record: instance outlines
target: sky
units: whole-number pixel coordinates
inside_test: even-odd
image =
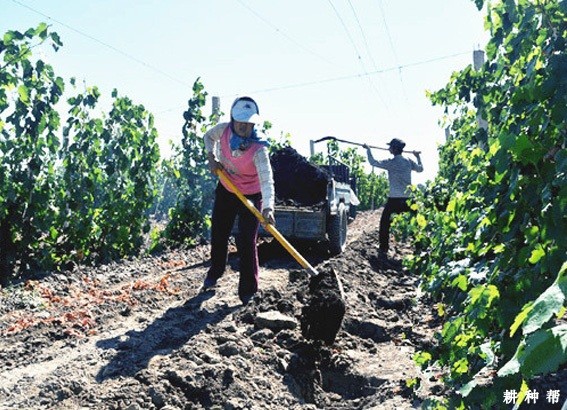
[[[452,73],[472,64],[474,50],[483,49],[490,37],[484,29],[484,12],[477,10],[473,0],[160,0],[0,0],[0,34],[12,30],[24,31],[46,21],[60,36],[64,46],[56,53],[46,48],[41,56],[53,66],[56,74],[67,80],[74,76],[84,86],[97,86],[109,102],[112,90],[116,88],[121,96],[127,96],[154,114],[162,155],[169,155],[169,141],[181,141],[182,115],[192,94],[192,84],[199,77],[209,95],[204,114],[210,114],[212,96],[220,97],[220,108],[226,114],[220,120],[227,120],[231,104],[237,96],[248,95],[257,101],[262,117],[274,125],[269,135],[276,138],[285,133],[290,133],[292,146],[302,155],[310,156],[310,141],[327,136],[383,147],[393,138],[404,139],[407,150],[421,150],[425,172],[414,175],[414,183],[422,183],[434,177],[438,169],[437,146],[446,139],[440,123],[443,113],[442,107],[433,107],[426,96],[426,90],[435,91],[447,84]],[[374,158],[389,158],[388,152],[375,150]],[[325,150],[324,142],[315,145],[316,151]],[[353,147],[342,143],[341,148]]]

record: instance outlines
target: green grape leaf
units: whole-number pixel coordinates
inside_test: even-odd
[[[20,85],[18,88],[18,92],[20,99],[23,103],[27,105],[29,102],[29,92],[28,88],[24,85]]]
[[[544,256],[545,256],[545,251],[542,246],[539,243],[532,251],[530,256],[529,261],[531,264],[535,264],[539,262],[540,259]]]
[[[510,328],[510,337],[513,337],[515,333],[524,322],[533,308],[533,303],[530,303],[526,305],[516,317],[513,323]]]
[[[523,334],[529,334],[541,328],[543,324],[550,320],[552,316],[558,314],[561,310],[567,298],[567,261],[562,266],[554,283],[547,289],[532,303],[526,305],[516,317],[510,329],[510,335],[512,338],[518,328],[523,325]]]
[[[560,325],[551,329],[539,330],[531,334],[524,340],[519,345],[513,358],[504,365],[498,372],[498,376],[503,377],[515,374],[519,372],[526,376],[530,377],[539,374],[552,372],[556,370],[559,366],[567,361],[567,325]]]
[[[524,334],[529,334],[539,329],[554,315],[558,313],[565,301],[565,295],[558,286],[554,284],[538,297],[528,313],[523,326],[523,330]]]

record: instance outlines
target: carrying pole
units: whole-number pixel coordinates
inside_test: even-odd
[[[333,136],[327,136],[311,142],[315,143],[330,140],[336,141],[358,146],[364,147],[365,145],[370,148],[382,150],[389,151],[389,148],[380,147],[371,145],[354,142],[342,139],[337,138]],[[408,153],[422,153],[419,151],[405,151],[405,150],[401,152]]]

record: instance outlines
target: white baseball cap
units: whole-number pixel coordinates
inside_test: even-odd
[[[242,122],[252,123],[256,124],[260,122],[260,119],[257,106],[254,101],[252,101],[245,99],[237,99],[233,105],[231,111],[231,116],[235,121]]]

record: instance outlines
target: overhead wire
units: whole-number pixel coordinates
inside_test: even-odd
[[[349,5],[352,11],[358,25],[367,53],[370,59],[375,70],[378,70],[378,68],[371,52],[370,49],[364,30],[360,21],[357,13],[351,1],[349,0],[348,1]]]
[[[235,0],[240,4],[259,19],[267,25],[273,29],[280,35],[286,38],[286,39],[310,54],[311,54],[324,61],[336,67],[336,63],[315,52],[302,44],[289,35],[280,28],[271,22],[261,15],[255,10],[247,5],[244,1],[240,0]]]
[[[80,35],[98,43],[103,46],[112,50],[137,63],[142,65],[168,78],[173,81],[186,86],[191,87],[193,86],[152,65],[126,52],[91,35],[73,27],[27,5],[17,0],[11,0],[15,3],[62,26]]]
[[[398,59],[395,46],[394,46],[390,30],[386,20],[386,18],[382,3],[382,0],[378,0],[378,6],[380,10],[385,30],[388,38],[389,44],[393,54],[395,63],[398,64]],[[398,73],[402,88],[402,91],[406,100],[407,100],[407,95],[405,90],[405,86],[402,75],[401,68]]]
[[[341,24],[343,28],[346,33],[349,40],[354,49],[357,56],[358,62],[359,62],[364,73],[367,75],[368,71],[365,66],[357,46],[348,28],[345,23],[340,14],[331,0],[327,0]],[[381,94],[378,90],[370,77],[368,77],[368,81],[371,87],[379,98],[382,103],[386,109],[389,109]]]
[[[355,42],[354,41],[347,26],[346,25],[340,14],[334,5],[331,0],[327,0],[341,24],[350,42],[354,49],[356,54],[359,61],[362,62],[362,59]]]
[[[378,70],[378,67],[375,60],[372,52],[371,51],[364,28],[363,28],[355,8],[351,1],[352,0],[348,0],[349,5],[355,18],[361,34],[364,44],[366,51],[374,69],[374,70]],[[382,89],[386,90],[385,88]],[[396,63],[397,65],[397,60]],[[385,93],[388,94],[387,92]],[[386,96],[389,97],[388,95]]]
[[[470,54],[470,51],[467,51],[433,58],[415,62],[367,72],[364,74],[356,74],[341,76],[318,80],[272,87],[250,91],[250,94],[257,94],[305,87],[347,80],[360,77],[369,76],[416,66],[432,63]],[[160,114],[179,109],[179,106],[178,106],[155,113]],[[228,94],[219,96],[220,98],[236,97],[238,94]]]
[[[273,87],[252,91],[250,92],[255,94],[289,89],[306,87],[313,85],[317,85],[334,82],[369,76],[416,66],[435,62],[470,54],[470,51],[467,51],[443,56],[411,63],[391,67],[367,72],[363,74],[356,74],[341,76],[318,80]],[[235,96],[231,94],[232,95],[224,95],[220,97],[226,97]]]
[[[373,75],[392,71],[396,70],[400,71],[405,68],[421,65],[456,57],[470,52],[464,52],[452,54],[402,65],[398,65],[383,69],[376,69],[372,71],[368,71],[364,65],[359,51],[344,21],[331,1],[327,0],[330,4],[342,25],[353,47],[363,69],[364,73],[355,74],[299,83],[273,87],[251,91],[254,93],[263,93],[281,90],[311,86],[356,78],[360,78],[369,77]],[[192,85],[183,81],[156,67],[126,52],[91,35],[73,27],[66,23],[58,20],[18,0],[12,0],[12,2],[54,22],[76,33],[116,52],[131,60],[136,62],[176,82],[192,88]],[[260,15],[248,6],[241,0],[237,0],[240,4],[278,32],[289,40],[308,52],[333,64],[333,63],[297,42],[292,38]],[[352,4],[349,0],[349,3],[354,13],[361,30],[360,22]],[[158,112],[158,114],[173,110],[178,108],[172,108]],[[388,33],[390,44],[395,53],[391,37]],[[363,32],[364,40],[367,48],[369,46],[365,36]],[[378,92],[375,87],[372,83],[374,89]]]

